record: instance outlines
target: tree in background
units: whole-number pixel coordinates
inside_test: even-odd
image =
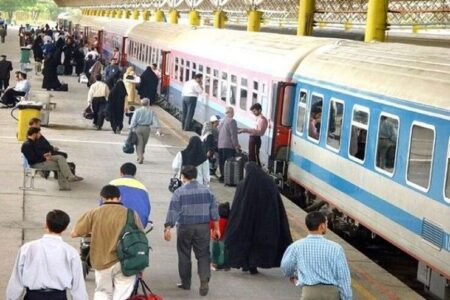
[[[13,16],[15,11],[30,8],[28,7],[33,6],[36,4],[37,0],[0,0],[0,11],[3,11],[7,13],[7,18],[9,23],[11,23]]]
[[[30,14],[32,20],[35,24],[38,20],[41,14],[45,14],[47,15],[49,19],[54,20],[56,19],[58,15],[62,10],[51,0],[37,0],[34,6],[27,7],[26,9]]]

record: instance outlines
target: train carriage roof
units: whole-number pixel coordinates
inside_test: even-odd
[[[219,62],[229,65],[242,68],[246,68],[252,71],[267,74],[272,77],[285,79],[291,77],[295,71],[297,66],[301,59],[313,50],[323,45],[331,43],[336,40],[332,39],[328,39],[282,35],[279,34],[238,31],[233,30],[205,28],[206,29],[191,30],[180,35],[175,39],[172,45],[172,49],[192,55]]]
[[[134,27],[142,23],[143,21],[128,19],[118,19],[103,17],[83,16],[80,22],[84,27],[88,27],[92,28],[96,30],[103,30],[109,32],[114,33],[121,36],[127,36],[132,31]]]
[[[154,45],[158,45],[160,47],[164,49],[170,49],[169,45],[179,36],[184,33],[192,30],[192,27],[185,25],[176,25],[159,22],[145,22],[138,25],[131,30],[128,36],[129,38],[137,41],[141,41],[150,42]]]
[[[410,101],[420,104],[450,110],[450,49],[387,43],[364,43],[348,41],[343,41],[319,49],[307,57],[299,66],[296,74],[305,77],[369,92],[386,96]]]

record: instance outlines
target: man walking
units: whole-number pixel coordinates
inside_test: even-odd
[[[111,181],[109,184],[116,186],[119,188],[121,196],[121,201],[124,206],[135,211],[139,216],[144,229],[147,226],[149,219],[151,208],[150,198],[147,190],[145,186],[139,181],[135,177],[137,169],[133,163],[128,162],[123,164],[120,168],[120,178]]]
[[[301,300],[307,300],[325,299],[330,300],[348,300],[352,299],[351,281],[350,273],[343,248],[338,244],[323,237],[327,230],[327,218],[320,212],[311,212],[306,217],[305,222],[309,232],[307,237],[297,241],[290,245],[284,254],[281,264],[281,269],[285,276],[290,278],[293,283],[297,285],[302,285],[302,291]]]
[[[213,220],[214,224],[213,234],[217,239],[220,238],[218,207],[215,197],[209,188],[197,182],[197,170],[195,166],[188,165],[181,168],[181,179],[184,185],[176,190],[172,196],[167,215],[164,232],[165,241],[171,241],[171,230],[177,223],[177,237],[178,269],[181,282],[177,287],[190,291],[192,273],[191,252],[193,248],[198,264],[198,272],[200,279],[200,287],[199,292],[201,296],[206,296],[209,290],[209,281],[211,276],[210,265],[210,252],[209,248],[210,236],[209,222]]]
[[[74,182],[83,180],[83,177],[76,176],[72,173],[68,164],[66,160],[63,156],[59,155],[53,155],[50,153],[40,154],[39,150],[36,145],[36,140],[38,140],[40,136],[40,128],[29,128],[27,132],[27,140],[22,145],[21,151],[27,160],[29,165],[34,168],[41,170],[48,171],[59,171],[58,178],[59,189],[62,191],[66,191],[70,190],[69,182]]]
[[[107,185],[102,188],[100,195],[102,199],[102,205],[87,212],[78,220],[71,234],[73,238],[91,234],[90,262],[95,271],[95,278],[96,286],[94,296],[94,300],[119,300],[128,299],[132,292],[135,282],[136,276],[126,276],[122,273],[121,266],[117,253],[117,244],[121,232],[127,220],[127,210],[120,201],[120,190],[116,187],[111,185]],[[143,228],[136,213],[135,216],[135,221],[139,228]]]
[[[157,136],[161,135],[159,121],[157,115],[151,110],[150,105],[150,101],[147,97],[141,100],[142,107],[136,110],[133,115],[130,126],[130,130],[135,130],[138,139],[136,147],[137,159],[139,164],[143,164],[144,159],[145,147],[148,141],[150,133],[150,127],[156,128],[156,134]]]
[[[201,85],[202,84],[203,74],[196,74],[193,79],[186,82],[185,83],[182,90],[183,103],[182,122],[182,128],[185,132],[191,130],[191,125],[195,112],[197,101],[197,97],[203,93],[203,89]]]
[[[240,146],[238,142],[238,132],[237,123],[234,119],[234,109],[231,107],[227,107],[225,113],[225,118],[222,119],[218,127],[219,132],[218,139],[219,165],[220,175],[219,181],[222,182],[224,181],[224,164],[227,159],[235,156],[236,151],[240,151]]]
[[[0,66],[0,90],[5,90],[8,88],[9,84],[10,77],[10,73],[13,69],[11,61],[8,61],[6,55],[1,55]]]
[[[77,250],[68,244],[64,242],[61,236],[70,222],[70,218],[64,211],[58,210],[51,210],[46,217],[45,230],[46,234],[40,239],[26,243],[19,250],[13,270],[7,287],[6,296],[6,300],[17,300],[21,299],[25,289],[25,299],[30,300],[66,300],[66,289],[71,290],[71,295],[73,300],[84,300],[88,299],[85,283],[83,276],[81,260]]]
[[[88,105],[91,105],[94,117],[93,119],[93,123],[97,130],[101,130],[104,122],[104,112],[107,104],[107,100],[109,93],[109,89],[107,85],[102,81],[102,77],[100,73],[96,77],[96,82],[90,86],[88,94],[88,100],[87,98]]]
[[[262,114],[262,108],[259,103],[255,103],[249,108],[256,117],[256,124],[255,128],[251,129],[240,129],[238,133],[246,133],[250,134],[249,141],[249,161],[255,161],[260,167],[261,165],[260,158],[259,154],[261,146],[261,137],[263,137],[268,126],[268,122],[266,118]]]

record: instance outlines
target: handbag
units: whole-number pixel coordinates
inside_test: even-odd
[[[122,148],[123,152],[127,154],[133,154],[134,152],[134,145],[132,144],[128,144],[130,143],[125,142]]]
[[[137,145],[137,141],[138,141],[137,135],[135,131],[131,129],[129,132],[128,136],[125,142],[126,143],[133,145]]]
[[[170,179],[168,188],[171,193],[174,193],[178,188],[182,186],[182,183],[180,179],[175,174],[174,177],[173,177]]]
[[[92,110],[91,107],[92,106],[89,106],[84,110],[83,115],[84,118],[89,120],[93,119],[94,115]]]
[[[133,291],[130,298],[127,300],[163,300],[163,298],[153,293],[145,282],[142,278],[138,277],[135,284]],[[139,288],[139,284],[141,284],[143,295],[138,293]]]

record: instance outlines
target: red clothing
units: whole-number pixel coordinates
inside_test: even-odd
[[[221,236],[220,240],[224,240],[223,239],[225,235],[225,232],[228,221],[228,219],[226,218],[220,217],[219,220],[219,228]],[[211,220],[209,225],[211,230],[214,229],[214,222],[212,221]]]

